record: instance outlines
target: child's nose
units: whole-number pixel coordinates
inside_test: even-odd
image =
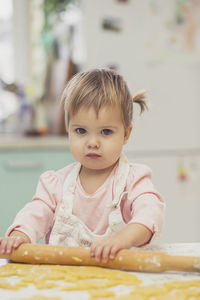
[[[89,136],[87,143],[88,148],[99,148],[100,144],[98,137],[96,135],[93,135]]]

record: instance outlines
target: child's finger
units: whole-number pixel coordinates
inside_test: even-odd
[[[117,245],[113,245],[113,247],[111,249],[109,257],[110,259],[114,259],[117,253],[121,248]]]
[[[7,249],[7,245],[8,239],[7,238],[3,238],[1,241],[1,248],[0,246],[1,250],[1,253],[4,254],[5,254]]]
[[[7,254],[8,252],[8,254],[12,252],[13,248],[13,247],[15,240],[14,238],[8,238],[7,241],[5,250]]]
[[[90,250],[90,256],[93,257],[94,257],[95,253],[95,244],[92,244]]]
[[[5,242],[3,238],[1,240],[0,246],[0,250],[2,254],[5,253]]]
[[[107,263],[109,259],[111,248],[111,246],[107,246],[109,245],[105,246],[104,247],[102,253],[102,262]]]
[[[1,250],[3,240],[6,238],[2,237],[0,239],[0,248]]]
[[[102,245],[98,245],[95,249],[95,251],[94,255],[95,259],[97,262],[101,261],[102,254],[103,248],[103,246]]]
[[[90,252],[91,257],[94,257],[96,252],[96,250],[99,244],[98,243],[94,243],[91,245]]]
[[[14,236],[13,243],[13,247],[16,248],[21,244],[22,244],[24,240],[22,240],[24,239],[18,236],[16,236],[15,238]]]
[[[14,243],[13,245],[13,249],[14,247],[15,249],[19,247],[21,244],[25,243],[25,240],[21,237],[17,237],[17,238]]]

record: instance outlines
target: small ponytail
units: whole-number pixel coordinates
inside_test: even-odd
[[[133,103],[136,103],[140,105],[140,114],[141,114],[146,110],[148,110],[148,106],[146,102],[146,91],[141,91],[137,93],[136,94],[133,98]]]

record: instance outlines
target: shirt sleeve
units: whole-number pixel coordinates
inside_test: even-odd
[[[14,220],[13,224],[7,229],[6,236],[7,236],[14,230],[20,231],[26,234],[30,239],[32,243],[36,242],[41,238],[49,231],[53,224],[54,220],[54,216],[56,208],[61,197],[61,184],[59,180],[54,171],[47,171],[40,176],[35,195],[34,196],[31,202],[27,203],[23,209],[19,211]]]
[[[152,233],[151,240],[147,243],[150,243],[155,237],[159,235],[162,229],[164,221],[165,205],[164,201],[161,195],[155,189],[153,185],[151,180],[152,174],[151,170],[145,165],[132,165],[131,172],[128,180],[127,189],[128,195],[127,204],[123,206],[129,208],[130,215],[126,214],[127,219],[129,219],[127,223],[138,223],[143,225],[150,229]]]

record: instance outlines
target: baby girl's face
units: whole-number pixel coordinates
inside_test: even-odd
[[[123,146],[128,139],[132,128],[131,124],[125,132],[119,107],[106,106],[100,109],[98,117],[93,107],[87,108],[80,108],[76,114],[70,117],[69,128],[68,126],[70,148],[72,153],[76,160],[80,162],[83,168],[94,170],[98,170],[109,169],[113,167],[119,158]]]

